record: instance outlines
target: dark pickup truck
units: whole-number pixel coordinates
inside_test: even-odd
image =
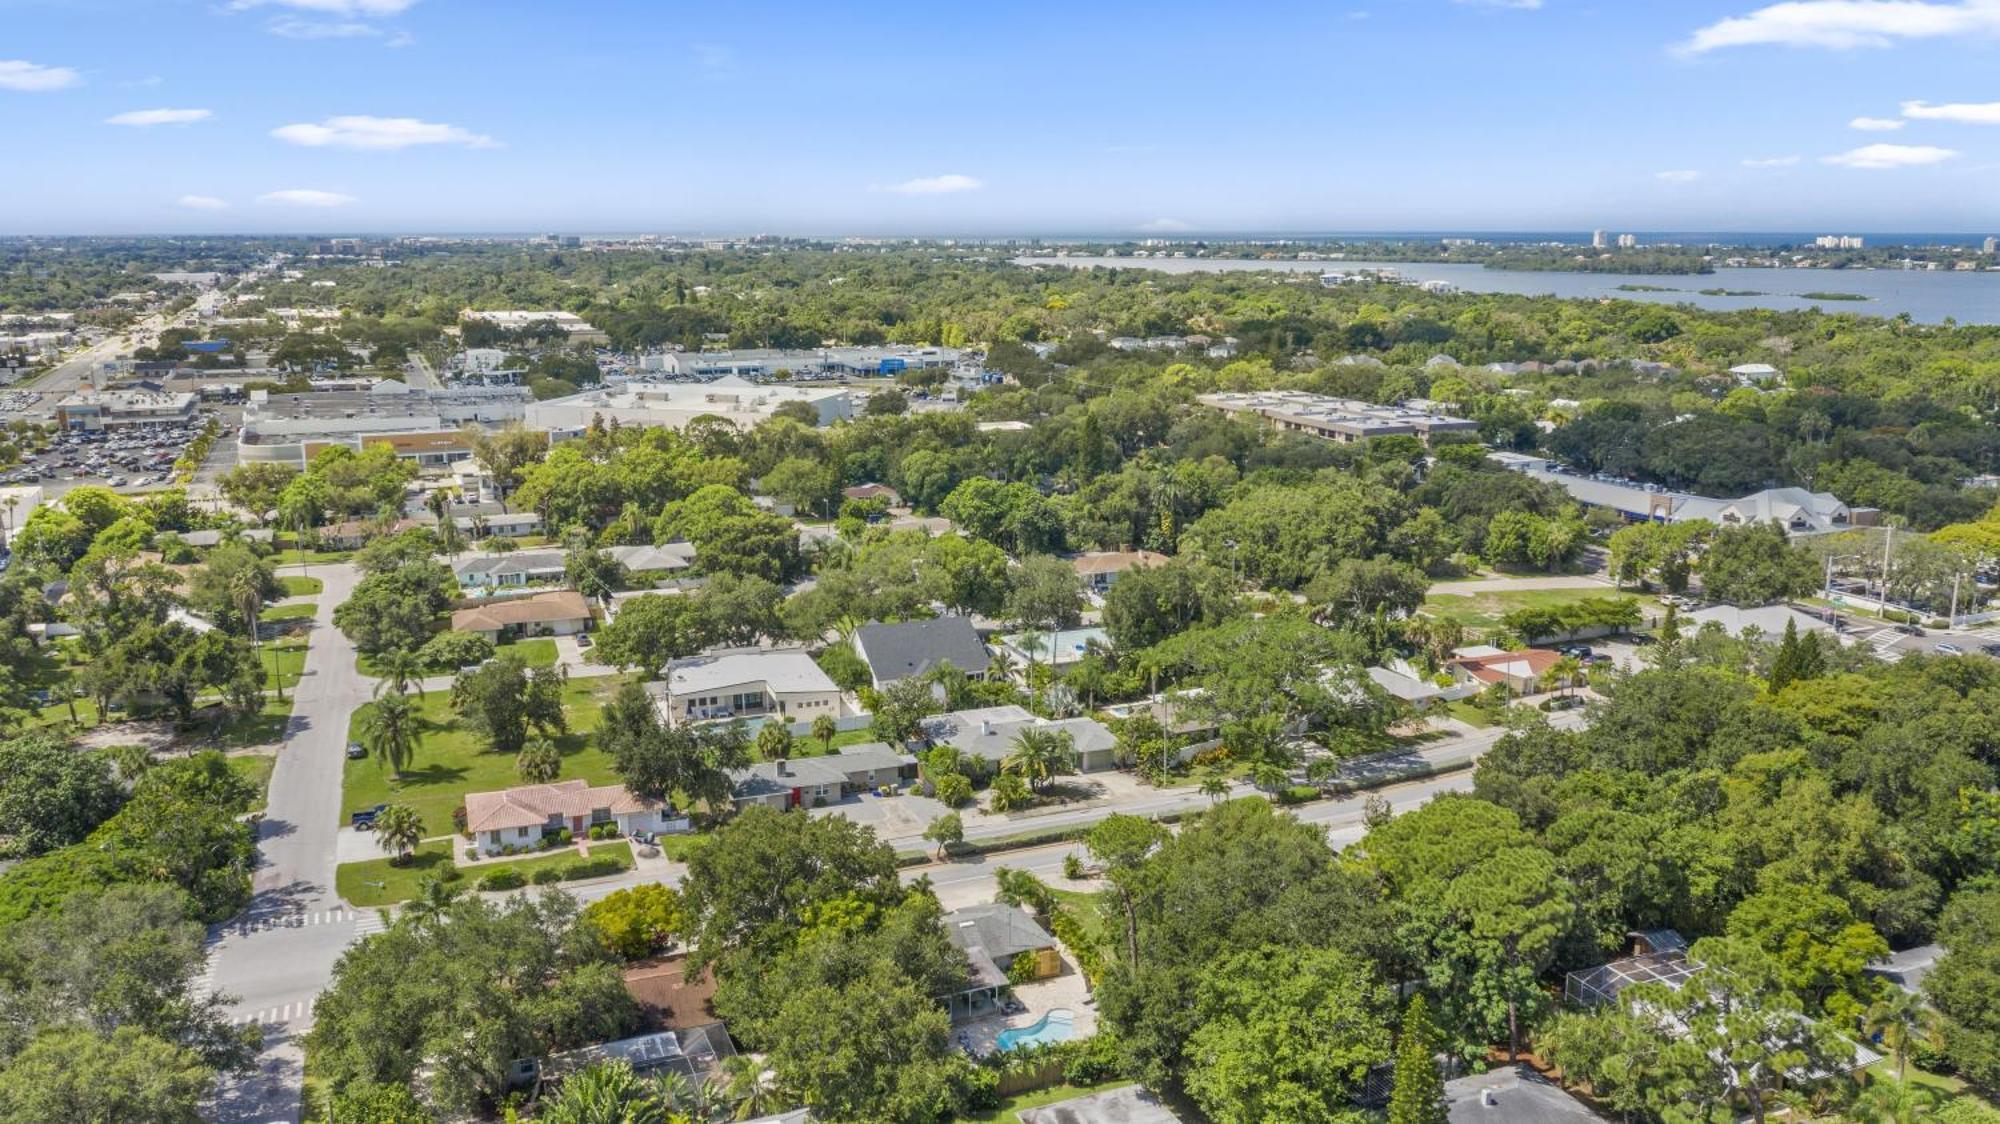
[[[389,806],[383,803],[378,805],[351,813],[350,820],[351,826],[357,830],[371,830],[377,815]]]

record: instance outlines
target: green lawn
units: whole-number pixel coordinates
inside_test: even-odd
[[[1445,709],[1451,716],[1479,728],[1487,728],[1495,723],[1489,712],[1477,706],[1469,699],[1447,702]]]
[[[288,694],[282,702],[274,696],[267,696],[262,710],[257,714],[238,715],[223,725],[209,742],[218,748],[229,749],[269,744],[281,741],[292,709],[292,696]]]
[[[321,579],[309,576],[285,575],[278,578],[286,596],[291,597],[319,595],[323,590],[324,584]]]
[[[514,756],[486,752],[471,733],[460,727],[446,692],[432,692],[416,704],[424,728],[410,768],[396,784],[391,783],[386,771],[372,758],[346,761],[341,822],[345,824],[348,811],[387,802],[410,805],[423,817],[427,832],[440,833],[452,830],[452,813],[467,792],[500,790],[520,784]],[[624,682],[621,677],[609,676],[573,681],[565,687],[564,700],[570,731],[556,741],[564,756],[560,779],[585,779],[597,785],[617,781],[609,756],[595,746],[589,735],[597,725],[602,707]],[[372,703],[357,710],[350,723],[349,740],[359,740],[362,720]]]
[[[336,872],[336,889],[341,898],[358,908],[387,905],[413,898],[425,880],[453,867],[452,847],[464,845],[461,838],[427,840],[401,865],[388,858],[339,865]],[[550,854],[501,863],[493,863],[467,869],[459,885],[472,890],[483,875],[503,869],[513,869],[530,878],[535,870],[552,867],[561,868],[583,861],[572,846]],[[592,843],[590,859],[617,859],[625,870],[633,865],[629,843],[621,840]]]
[[[1523,609],[1550,609],[1586,600],[1621,596],[1609,588],[1593,587],[1589,588],[1541,590],[1517,590],[1471,594],[1432,594],[1422,604],[1421,611],[1431,616],[1454,620],[1469,630],[1485,630],[1497,628],[1505,615]]]
[[[1005,1100],[995,1109],[962,1117],[963,1120],[1002,1122],[1006,1124],[1017,1124],[1019,1111],[1045,1106],[1074,1098],[1125,1087],[1135,1083],[1127,1080],[1115,1080],[1092,1086],[1079,1086],[1059,1084],[1046,1089],[1018,1094]]]
[[[1051,889],[1055,896],[1075,919],[1090,941],[1100,947],[1105,946],[1109,932],[1107,916],[1099,892]]]
[[[263,672],[265,690],[274,690],[281,684],[286,691],[294,688],[302,676],[307,654],[305,637],[292,637],[262,646],[258,653],[258,663]]]
[[[555,640],[550,637],[535,637],[498,645],[494,648],[496,656],[512,655],[521,660],[529,668],[552,667],[557,661],[558,655]]]
[[[317,604],[309,602],[300,602],[291,604],[275,606],[265,609],[259,613],[260,624],[265,624],[312,619],[317,613]]]
[[[288,548],[276,552],[270,556],[275,565],[281,566],[297,566],[303,563],[337,563],[350,561],[352,552],[342,551],[304,551],[294,548]]]
[[[252,812],[264,809],[269,780],[276,763],[276,755],[260,754],[245,754],[227,757],[225,761],[232,772],[255,786],[259,794],[252,806]]]

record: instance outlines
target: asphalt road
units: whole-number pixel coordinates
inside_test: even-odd
[[[336,960],[357,938],[382,926],[377,912],[344,909],[334,890],[335,846],[349,715],[370,697],[373,683],[358,672],[353,645],[332,625],[332,610],[348,598],[360,575],[352,565],[285,566],[283,574],[305,573],[323,580],[304,671],[295,691],[294,708],[270,782],[266,812],[259,829],[259,863],[248,908],[240,917],[211,930],[209,979],[212,989],[234,997],[231,1011],[241,1021],[257,1021],[266,1031],[266,1048],[253,1075],[228,1083],[213,1111],[215,1120],[262,1123],[299,1120],[302,1056],[296,1039],[310,1024],[310,1004],[329,979]]]

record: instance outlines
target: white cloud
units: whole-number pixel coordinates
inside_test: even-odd
[[[1922,101],[1904,101],[1901,106],[1903,117],[1925,120],[1937,120],[1967,124],[2000,125],[2000,102],[1978,103],[1956,103],[1932,105]]]
[[[1886,169],[1932,165],[1956,158],[1960,153],[1954,150],[1933,146],[1885,144],[1873,144],[1854,149],[1847,152],[1822,158],[1824,163],[1863,169]]]
[[[1747,158],[1741,161],[1742,166],[1748,168],[1774,168],[1795,166],[1800,163],[1801,157],[1794,155],[1781,156],[1764,158]]]
[[[1154,233],[1172,233],[1185,232],[1192,229],[1191,224],[1179,219],[1163,217],[1139,224],[1138,229],[1143,232]]]
[[[185,208],[199,210],[221,210],[228,208],[228,203],[224,200],[213,196],[197,195],[182,195],[177,201],[178,206]]]
[[[1862,131],[1896,131],[1902,129],[1906,123],[1898,119],[1861,116],[1852,119],[1849,123],[1850,128]]]
[[[258,197],[258,203],[327,208],[344,206],[358,201],[355,197],[340,193],[310,189],[286,189],[267,193]]]
[[[273,129],[271,135],[292,144],[308,147],[332,147],[365,150],[394,150],[423,145],[457,145],[474,148],[499,147],[492,138],[452,125],[425,122],[414,118],[388,118],[363,115],[331,117],[318,124],[298,123]]]
[[[1655,178],[1663,182],[1677,184],[1684,184],[1693,182],[1701,178],[1702,173],[1695,170],[1668,170],[1654,173]]]
[[[205,109],[181,109],[161,108],[123,112],[105,119],[106,124],[137,127],[148,127],[162,125],[186,125],[212,117],[212,111]]]
[[[971,176],[953,173],[929,177],[914,178],[884,189],[895,193],[917,195],[931,195],[946,194],[977,190],[983,186],[981,181]]]
[[[229,6],[235,10],[244,10],[271,5],[330,16],[345,17],[383,17],[399,15],[415,5],[416,0],[234,0]]]
[[[1699,29],[1678,50],[1694,54],[1725,48],[1761,45],[1822,48],[1839,50],[1890,47],[1897,41],[1977,34],[2000,34],[2000,3],[1995,0],[1961,0],[1951,3],[1917,0],[1790,0],[1757,9],[1743,16],[1727,18]]]
[[[367,23],[347,21],[332,21],[301,19],[293,17],[281,17],[270,22],[265,29],[271,34],[286,38],[306,40],[378,37],[385,33],[380,29]]]
[[[37,64],[23,60],[0,60],[0,89],[29,93],[50,92],[81,84],[81,75],[72,68]]]

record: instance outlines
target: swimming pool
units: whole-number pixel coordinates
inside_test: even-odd
[[[1047,1012],[1035,1023],[1026,1027],[1011,1028],[1001,1031],[996,1038],[996,1048],[1001,1052],[1024,1046],[1067,1041],[1074,1036],[1075,1013],[1068,1009],[1056,1008]]]

